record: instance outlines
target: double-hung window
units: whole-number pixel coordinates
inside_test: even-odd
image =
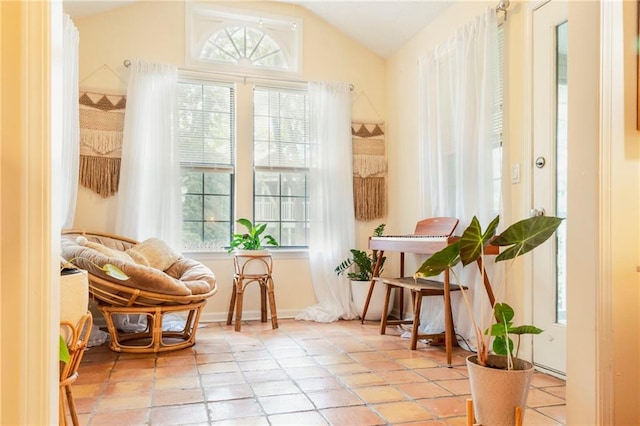
[[[178,86],[178,138],[182,185],[183,219],[183,246],[186,251],[201,251],[219,249],[228,246],[232,228],[235,136],[235,97],[233,85],[195,80],[182,80]]]
[[[307,91],[264,87],[255,87],[254,92],[254,134],[254,214],[256,222],[267,223],[268,231],[279,240],[282,247],[302,247],[308,245],[309,214],[308,209],[308,174],[310,162],[309,125]]]

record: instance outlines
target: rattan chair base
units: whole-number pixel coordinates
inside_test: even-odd
[[[105,318],[110,336],[109,348],[115,352],[132,353],[155,353],[176,350],[194,346],[196,338],[196,334],[202,309],[206,304],[206,300],[183,305],[171,305],[123,307],[102,305],[98,305]],[[145,315],[147,319],[147,328],[141,332],[126,332],[118,329],[115,324],[113,314],[138,314]],[[163,330],[163,321],[165,314],[187,312],[185,325],[181,331],[171,331]]]
[[[67,426],[67,414],[66,407],[68,407],[73,426],[79,426],[79,421],[72,392],[71,385],[79,378],[78,369],[85,351],[92,327],[92,315],[88,311],[75,325],[67,321],[60,321],[61,328],[68,330],[70,333],[70,340],[67,342],[70,358],[67,363],[60,362],[59,399],[59,424],[63,426]]]

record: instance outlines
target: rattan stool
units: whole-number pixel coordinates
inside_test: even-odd
[[[60,362],[59,395],[59,424],[64,426],[67,425],[67,416],[66,407],[68,406],[73,426],[79,426],[79,422],[73,397],[71,386],[78,378],[78,369],[85,351],[92,328],[92,315],[88,311],[78,322],[77,324],[73,324],[67,321],[60,322],[61,329],[69,334],[69,338],[67,342],[70,358],[67,363]]]
[[[241,327],[243,304],[243,295],[245,290],[248,285],[255,282],[259,284],[261,301],[261,322],[267,322],[267,297],[269,302],[269,309],[271,316],[272,329],[278,329],[277,313],[275,299],[274,283],[272,277],[272,258],[270,254],[264,254],[264,252],[255,252],[247,251],[240,254],[234,254],[234,278],[227,320],[227,325],[231,325],[233,319],[234,309],[235,311],[235,331],[241,331]]]

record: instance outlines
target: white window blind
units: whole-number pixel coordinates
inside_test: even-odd
[[[234,90],[232,86],[226,84],[191,81],[184,81],[179,84],[177,100],[178,104],[178,135],[180,160],[182,165],[229,168],[234,165],[234,141],[235,121]]]
[[[310,149],[308,137],[308,110],[307,95],[305,91],[256,87],[254,93],[254,163],[257,168],[308,168],[310,163]]]
[[[228,246],[232,227],[233,186],[235,139],[235,95],[233,85],[206,81],[184,80],[179,83],[177,100],[178,116],[178,127],[177,134],[181,167],[183,219],[183,249],[190,251],[210,251]]]

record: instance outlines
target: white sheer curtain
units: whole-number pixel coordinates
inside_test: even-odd
[[[353,201],[351,122],[351,103],[349,84],[337,82],[311,82],[309,86],[310,124],[310,139],[316,149],[310,173],[310,200],[311,230],[309,245],[309,257],[314,290],[319,303],[304,310],[296,319],[329,322],[341,319],[353,319],[358,315],[351,301],[349,282],[346,278],[336,276],[334,269],[355,245],[355,225]]]
[[[62,150],[59,169],[61,174],[59,197],[58,201],[60,226],[63,229],[72,227],[75,213],[78,185],[79,161],[79,97],[78,66],[79,44],[79,33],[69,15],[64,14],[63,19],[63,33],[62,98],[62,121]]]
[[[116,233],[139,240],[143,240],[152,237],[161,238],[178,250],[181,248],[181,234],[182,223],[179,164],[176,133],[176,119],[177,67],[170,65],[143,62],[138,60],[132,62],[127,94],[120,178],[115,226]]]
[[[460,219],[459,232],[469,224],[473,216],[477,216],[484,228],[495,215],[493,175],[494,160],[492,156],[496,136],[493,132],[493,118],[499,103],[496,90],[498,82],[498,44],[496,15],[494,9],[488,8],[486,12],[455,32],[453,37],[419,60],[421,116],[420,131],[420,160],[423,165],[420,179],[422,199],[421,203],[424,216],[452,216]],[[476,319],[487,315],[489,305],[477,268],[468,267],[460,274],[461,280],[471,289],[468,293],[473,299],[473,307]],[[423,330],[431,332],[444,331],[444,325],[441,298],[427,297],[424,301],[421,322]],[[467,340],[474,336],[469,317],[458,292],[452,298],[456,331]],[[500,278],[490,271],[493,281]]]

